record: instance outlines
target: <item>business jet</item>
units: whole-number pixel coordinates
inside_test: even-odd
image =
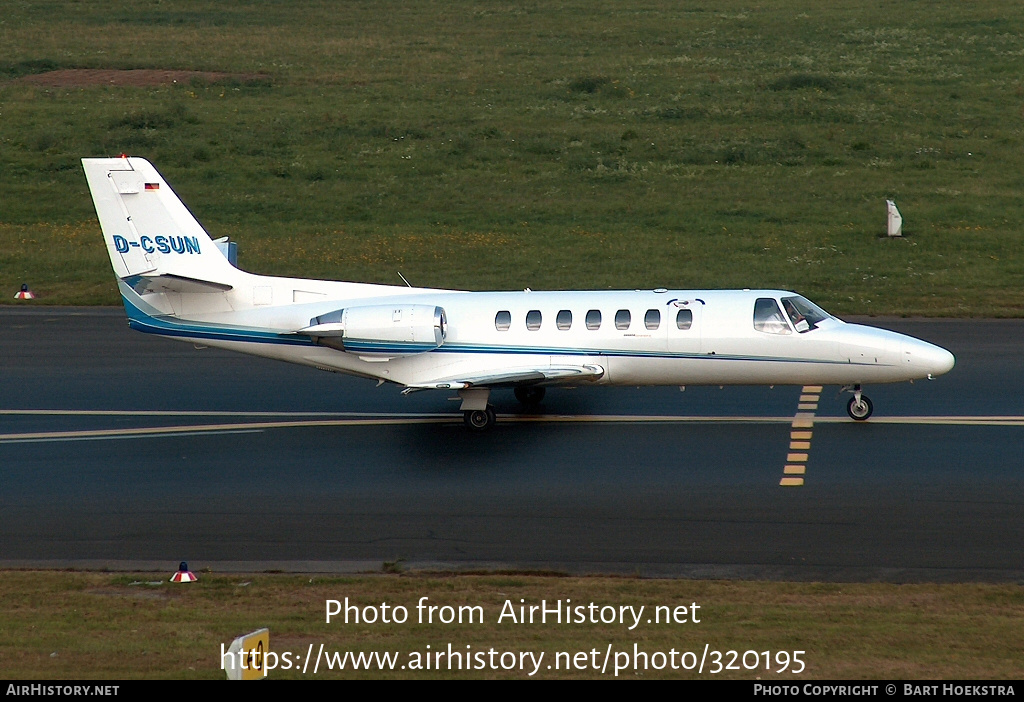
[[[852,393],[846,410],[853,420],[867,420],[874,408],[861,386],[933,378],[952,369],[955,357],[945,349],[905,335],[841,321],[797,293],[780,290],[686,290],[477,292],[263,276],[246,273],[232,264],[234,242],[212,240],[154,167],[143,158],[85,158],[83,165],[130,326],[139,331],[401,385],[404,393],[431,389],[457,392],[467,427],[483,431],[496,423],[489,396],[495,388],[511,388],[521,403],[534,408],[551,386],[615,385],[636,386],[835,384]]]

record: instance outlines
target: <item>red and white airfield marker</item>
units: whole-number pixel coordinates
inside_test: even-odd
[[[178,571],[170,578],[170,582],[175,582],[184,583],[193,582],[199,579],[189,570],[186,562],[181,562]]]

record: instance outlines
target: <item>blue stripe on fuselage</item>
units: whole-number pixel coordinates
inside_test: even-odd
[[[804,363],[854,365],[871,365],[875,364],[811,358],[787,358],[775,356],[755,356],[699,353],[673,353],[666,351],[648,351],[616,349],[573,348],[446,343],[437,348],[419,343],[376,342],[358,339],[351,344],[350,351],[357,353],[371,353],[379,355],[421,353],[499,354],[531,356],[610,356],[628,358],[681,358],[724,361],[768,361],[780,363]],[[276,333],[245,326],[231,326],[195,321],[183,322],[168,316],[157,316],[144,312],[122,293],[129,326],[139,332],[181,339],[207,339],[213,341],[229,341],[256,344],[281,344],[289,346],[317,346],[309,336]]]
[[[216,340],[310,346],[314,345],[312,339],[306,336],[278,333],[242,327],[228,327],[198,322],[183,323],[167,317],[155,317],[144,312],[122,294],[122,298],[131,328],[142,332],[179,338]]]
[[[654,351],[548,347],[534,347],[447,343],[437,348],[419,343],[374,342],[359,340],[351,345],[351,351],[381,355],[420,353],[534,355],[616,357],[717,360],[721,361],[742,361],[854,365],[876,365],[813,359],[694,353],[677,353]],[[180,338],[307,346],[316,346],[311,337],[303,335],[285,334],[244,327],[234,327],[198,322],[181,322],[168,317],[159,317],[147,314],[122,294],[130,327],[141,332]]]

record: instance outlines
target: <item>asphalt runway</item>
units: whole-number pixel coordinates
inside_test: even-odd
[[[866,424],[845,417],[846,396],[827,385],[812,412],[800,412],[802,388],[594,388],[549,391],[540,417],[523,415],[509,391],[494,393],[500,424],[484,435],[467,432],[446,393],[422,392],[403,398],[396,387],[143,335],[129,330],[121,309],[0,308],[0,567],[173,568],[183,559],[194,569],[354,572],[389,568],[473,570],[502,568],[720,578],[853,581],[1024,582],[1024,320],[859,320],[918,336],[954,351],[958,363],[951,373],[931,382],[866,387],[876,413]],[[797,414],[813,414],[810,428],[793,427]],[[814,435],[798,446],[798,430]]]

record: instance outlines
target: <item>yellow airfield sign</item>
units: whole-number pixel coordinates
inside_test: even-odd
[[[269,651],[269,628],[263,628],[246,635],[236,638],[226,650],[221,645],[221,664],[229,680],[254,680],[264,678],[267,674],[266,655]]]

